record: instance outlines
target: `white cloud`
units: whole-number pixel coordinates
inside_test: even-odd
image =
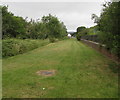
[[[35,19],[41,18],[44,15],[48,15],[50,12],[52,15],[56,15],[60,20],[64,22],[64,23],[67,27],[68,30],[76,30],[76,28],[82,25],[83,26],[89,27],[95,25],[91,19],[91,14],[96,13],[94,14],[100,15],[101,10],[102,8],[101,4],[103,3],[99,2],[84,2],[74,3],[76,2],[72,3],[68,2],[67,3],[63,2],[58,3],[58,2],[49,3],[47,2],[48,3],[43,2],[45,3],[38,2],[40,3],[33,2],[35,3],[25,2],[27,3],[19,2],[20,3],[16,2],[7,2],[3,4],[8,4],[9,6],[9,11],[13,12],[15,15],[25,17],[23,18],[27,17]]]

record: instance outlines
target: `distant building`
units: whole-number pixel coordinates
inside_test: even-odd
[[[68,34],[68,37],[71,37],[71,34]]]

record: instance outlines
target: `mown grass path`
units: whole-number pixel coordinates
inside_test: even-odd
[[[91,48],[73,39],[68,39],[70,40],[66,40],[54,43],[48,44],[47,46],[41,47],[32,51],[19,55],[5,59],[3,59],[3,97],[7,97],[28,98],[78,98],[97,98],[97,97],[101,98],[105,98],[118,97],[118,78],[117,74],[112,71],[109,67],[113,65],[115,63],[113,63],[108,59],[104,56]],[[46,77],[37,75],[36,72],[40,70],[56,70],[56,74],[54,76]],[[45,88],[44,90],[42,89]]]

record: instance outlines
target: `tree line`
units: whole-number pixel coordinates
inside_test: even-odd
[[[35,39],[45,39],[49,38],[51,40],[49,41],[54,41],[54,39],[61,39],[67,35],[67,31],[66,27],[63,22],[59,21],[59,19],[57,17],[50,14],[47,16],[43,16],[41,20],[38,20],[36,21],[32,19],[29,21],[27,21],[27,17],[25,18],[17,16],[16,16],[12,13],[8,11],[8,7],[4,6],[1,6],[0,8],[2,11],[2,39],[11,38],[28,39],[28,38]]]
[[[113,53],[119,57],[120,59],[120,32],[119,28],[120,30],[120,24],[119,26],[120,20],[119,20],[120,18],[120,1],[118,2],[105,2],[107,3],[103,4],[103,8],[101,13],[99,18],[96,14],[92,14],[92,21],[93,19],[95,24],[96,23],[97,25],[93,27],[89,28],[86,28],[82,26],[77,28],[76,36],[78,40],[80,40],[82,36],[88,35],[92,35],[93,34],[89,34],[92,29],[93,32],[91,33],[96,33],[96,35],[98,35],[99,42],[106,45],[106,49],[107,49],[112,53]]]

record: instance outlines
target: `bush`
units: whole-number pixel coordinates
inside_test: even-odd
[[[55,42],[55,38],[49,38],[49,40],[52,44],[53,43]]]
[[[48,40],[32,40],[28,39],[24,40],[16,39],[5,39],[7,40],[2,40],[2,57],[6,57],[13,56],[19,54],[21,54],[34,49],[47,44],[49,43]]]
[[[95,19],[96,21],[96,18],[100,20],[97,20],[97,24],[98,28],[101,33],[99,33],[99,34],[100,38],[99,36],[101,42],[106,45],[106,47],[110,52],[114,54],[120,58],[120,33],[119,35],[120,31],[119,28],[120,30],[119,20],[117,19],[120,19],[120,2],[107,2],[103,5],[104,7],[101,14],[99,18],[96,17]]]
[[[79,42],[81,39],[81,35],[79,34],[77,34],[76,37]]]

